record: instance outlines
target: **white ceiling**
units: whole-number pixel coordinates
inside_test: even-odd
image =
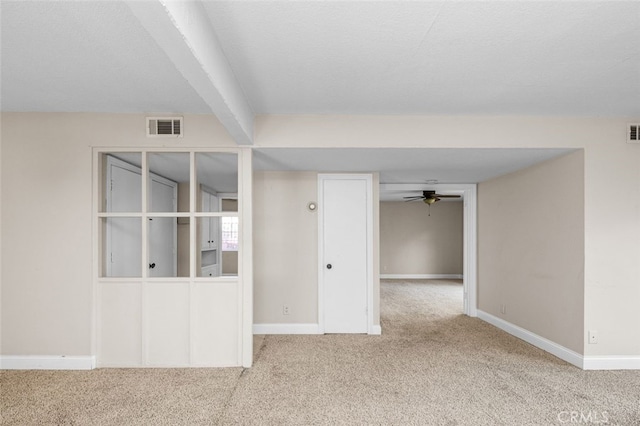
[[[327,113],[390,114],[640,116],[640,2],[490,1],[209,1],[183,3],[187,25],[172,19],[180,17],[157,1],[1,1],[1,111],[192,113],[216,114],[235,139],[244,132],[251,138],[251,114],[322,114]],[[479,182],[561,154],[567,150],[268,150],[256,148],[256,168],[331,171],[380,171],[382,183],[421,183],[428,179],[438,179],[441,183]],[[211,69],[231,72],[217,80]],[[201,56],[214,62],[215,68],[197,60]],[[234,86],[233,96],[225,93],[225,86]],[[163,38],[164,32],[174,35],[169,42]],[[216,57],[207,54],[212,51],[222,52]],[[197,32],[198,25],[211,28]]]
[[[207,14],[220,44],[253,113],[466,114],[599,115],[639,116],[640,108],[640,2],[483,1],[204,1],[203,14]],[[2,1],[2,110],[7,111],[74,111],[211,113],[210,109],[123,1]]]
[[[585,115],[636,115],[640,113],[640,2],[494,1],[300,1],[238,2],[217,1],[206,3],[209,16],[230,62],[256,113],[483,114]]]

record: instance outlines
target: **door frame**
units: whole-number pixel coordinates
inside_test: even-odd
[[[407,184],[380,184],[380,191],[385,192],[400,191],[398,192],[431,190],[448,191],[452,191],[463,195],[463,293],[463,310],[464,314],[473,317],[478,317],[477,296],[478,289],[477,274],[477,184],[439,184],[435,185]]]
[[[367,311],[367,334],[381,334],[376,329],[373,323],[374,319],[374,307],[373,300],[374,284],[373,233],[374,216],[373,211],[373,174],[352,173],[346,174],[331,174],[318,173],[318,182],[318,330],[319,334],[325,334],[325,320],[324,309],[325,305],[324,296],[324,279],[325,271],[324,267],[325,261],[323,254],[324,240],[324,182],[330,180],[364,180],[366,183],[366,194],[367,198],[366,203],[366,218],[367,222],[366,227],[367,240],[366,243],[367,251],[366,255],[367,269],[366,285]]]

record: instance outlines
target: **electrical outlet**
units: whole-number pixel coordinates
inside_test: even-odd
[[[289,306],[287,305],[283,305],[283,315],[289,315],[290,311]]]
[[[591,344],[597,344],[598,342],[598,332],[595,330],[589,330],[588,333],[588,343]]]

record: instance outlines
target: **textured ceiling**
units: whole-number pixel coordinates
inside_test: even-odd
[[[1,65],[2,79],[1,106],[3,111],[115,112],[176,112],[210,113],[210,110],[140,24],[125,4],[117,1],[3,1],[1,5]]]
[[[605,2],[376,1],[204,1],[204,10],[254,113],[463,114],[600,115],[640,116],[640,2]],[[6,111],[73,111],[210,113],[210,109],[122,1],[2,1],[2,109]]]
[[[208,12],[229,60],[257,113],[486,114],[583,115],[640,115],[640,2],[591,2],[459,1],[445,2],[377,1],[227,2],[214,1],[206,3]]]

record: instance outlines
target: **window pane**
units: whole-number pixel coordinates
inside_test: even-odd
[[[141,212],[142,197],[142,182],[140,165],[141,165],[141,153],[111,153],[101,155],[102,173],[103,185],[101,186],[103,193],[101,207],[101,212]]]
[[[222,275],[227,276],[238,276],[238,251],[222,251],[222,258],[221,265]]]
[[[220,211],[220,199],[227,195],[236,195],[238,191],[238,160],[236,154],[228,153],[196,153],[196,173],[197,177],[198,191],[200,198],[197,204],[197,211],[201,212]],[[211,195],[217,197],[214,205],[206,198]]]
[[[177,218],[177,277],[190,277],[190,218]]]
[[[188,153],[148,153],[149,177],[149,188],[148,193],[149,197],[148,204],[150,212],[174,212],[178,211],[185,212],[189,212],[189,192],[190,170],[190,161]]]
[[[174,277],[178,276],[178,258],[184,259],[186,256],[186,268],[184,264],[181,264],[181,273],[186,269],[186,275],[183,276],[188,276],[188,245],[178,244],[178,227],[182,228],[179,236],[184,237],[186,227],[186,235],[188,240],[188,221],[186,225],[178,225],[178,217],[148,217],[148,237],[149,241],[148,250],[148,277]],[[179,254],[179,247],[184,251]],[[181,222],[185,219],[189,218],[181,218]]]
[[[109,277],[141,277],[141,218],[103,218],[101,221],[104,238],[103,253],[103,271],[102,276]]]
[[[221,234],[222,250],[224,251],[238,251],[238,217],[222,217],[222,224]]]
[[[199,236],[198,246],[199,248],[199,261],[197,275],[201,277],[216,277],[224,275],[237,275],[238,271],[238,217],[206,217],[197,219],[197,232]]]
[[[232,199],[230,198],[222,198],[221,203],[221,211],[226,212],[238,212],[238,202],[237,198]]]

